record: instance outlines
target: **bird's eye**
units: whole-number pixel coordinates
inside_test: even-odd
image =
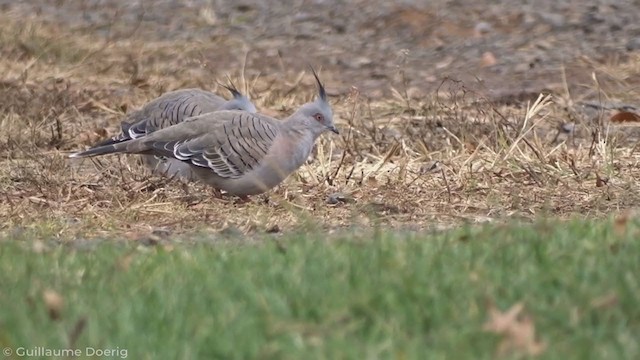
[[[314,115],[314,119],[319,122],[324,122],[324,117],[321,113],[317,113]]]

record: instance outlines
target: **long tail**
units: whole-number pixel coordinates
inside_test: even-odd
[[[122,145],[125,143],[116,143],[114,144],[105,145],[101,146],[97,146],[84,151],[77,152],[70,155],[69,154],[69,158],[83,158],[96,156],[110,154],[125,152],[127,147]]]
[[[137,152],[133,150],[137,146],[132,146],[135,139],[129,138],[128,130],[131,124],[123,121],[121,124],[122,132],[120,135],[101,141],[85,151],[77,152],[69,155],[69,158],[82,158],[110,154],[128,152]]]
[[[124,141],[131,140],[129,139],[122,139],[117,137],[113,137],[101,141],[95,144],[92,148],[96,148],[103,147],[108,145],[112,145],[123,142]]]
[[[132,139],[129,133],[129,129],[133,124],[122,120],[121,125],[121,133],[115,136],[101,141],[93,145],[92,148],[102,147],[108,145],[116,144],[122,142],[127,141]]]

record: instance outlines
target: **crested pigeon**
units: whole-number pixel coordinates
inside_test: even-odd
[[[136,139],[158,130],[183,122],[186,118],[220,110],[241,110],[253,113],[257,112],[256,108],[246,96],[241,93],[232,85],[221,85],[232,93],[233,99],[227,100],[211,92],[196,88],[182,89],[168,92],[151,101],[141,108],[127,116],[127,121],[121,121],[121,132],[117,135],[96,144],[93,148],[124,142],[132,139]],[[143,163],[152,170],[168,177],[176,177],[188,180],[194,180],[194,175],[189,165],[178,160],[154,155],[142,155]]]
[[[318,95],[315,101],[304,104],[287,118],[281,121],[264,115],[235,110],[219,111],[188,118],[181,123],[159,130],[137,138],[98,147],[70,155],[73,158],[78,158],[117,153],[137,153],[163,156],[178,160],[189,165],[199,179],[215,188],[243,198],[265,192],[279,184],[306,161],[318,137],[328,131],[340,134],[334,124],[332,109],[327,99],[325,90],[316,73],[312,69],[318,88]]]

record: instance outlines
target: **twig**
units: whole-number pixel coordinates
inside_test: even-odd
[[[451,203],[451,201],[452,195],[450,186],[448,182],[444,168],[442,168],[441,171],[442,176],[447,190],[448,198],[448,202]]]
[[[358,101],[359,92],[356,91],[355,94],[351,116],[349,123],[349,129],[345,143],[348,147],[351,136],[353,128],[353,121],[355,117],[357,101]],[[334,179],[335,180],[344,162],[347,152],[343,150],[341,158],[335,171],[332,176],[327,175],[326,181],[331,185]]]

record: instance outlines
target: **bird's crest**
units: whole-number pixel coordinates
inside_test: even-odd
[[[230,91],[234,98],[238,99],[239,98],[243,96],[243,95],[236,87],[229,76],[227,74],[228,85],[218,82],[219,85]]]
[[[316,72],[309,64],[309,67],[313,74],[316,80],[318,86],[318,90],[319,98],[324,101],[326,102],[327,101],[326,97],[326,93],[325,89]]]

